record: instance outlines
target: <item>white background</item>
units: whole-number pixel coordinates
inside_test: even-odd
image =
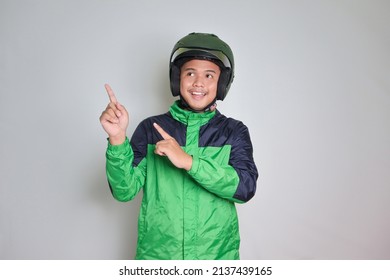
[[[254,0],[250,1],[106,1],[42,1],[0,0],[0,259],[132,259],[135,252],[140,195],[130,203],[119,203],[112,198],[105,177],[105,158],[106,136],[98,120],[108,101],[103,85],[110,82],[120,102],[126,106],[131,116],[129,137],[141,119],[165,112],[173,101],[169,90],[168,61],[171,50],[177,40],[193,31],[215,33],[232,46],[236,61],[236,78],[226,99],[217,106],[226,115],[242,120],[250,129],[256,162],[260,172],[257,195],[248,203],[238,206],[241,232],[241,259],[390,259],[390,2],[385,0],[285,1]]]

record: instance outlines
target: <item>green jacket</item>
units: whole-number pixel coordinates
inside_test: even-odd
[[[106,155],[106,166],[107,176],[113,196],[120,201],[130,201],[143,189],[143,195],[138,224],[138,241],[136,259],[239,259],[239,249],[240,239],[235,202],[243,203],[252,198],[255,193],[258,174],[252,155],[252,146],[247,128],[242,122],[226,117],[216,110],[212,112],[196,113],[181,109],[176,101],[171,107],[168,113],[148,118],[139,124],[130,142],[126,140],[123,144],[115,146],[108,144]],[[176,168],[167,158],[154,154],[155,144],[162,139],[153,126],[154,121],[158,124],[179,143],[184,150],[193,157],[192,169],[188,171]]]

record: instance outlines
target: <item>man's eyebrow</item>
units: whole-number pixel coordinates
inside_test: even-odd
[[[184,71],[197,71],[195,70],[197,69],[193,68],[188,67],[190,68],[185,68]],[[209,72],[216,73],[216,71],[211,69],[207,70],[205,70],[205,72]]]

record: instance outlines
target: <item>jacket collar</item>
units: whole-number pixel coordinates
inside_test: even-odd
[[[195,122],[201,124],[199,125],[203,125],[205,124],[216,115],[217,110],[210,111],[201,113],[197,113],[181,108],[179,104],[180,101],[176,100],[170,108],[169,111],[171,113],[172,117],[178,121],[187,125],[191,122],[191,123]]]

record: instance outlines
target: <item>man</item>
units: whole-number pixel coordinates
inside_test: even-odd
[[[143,196],[138,225],[138,239],[136,259],[239,259],[239,250],[240,238],[235,203],[243,203],[252,198],[255,193],[258,174],[253,158],[252,145],[247,127],[242,122],[223,116],[216,108],[216,101],[224,99],[234,78],[234,61],[233,54],[229,46],[214,34],[192,33],[183,38],[174,46],[170,61],[170,78],[172,95],[180,97],[165,114],[151,117],[141,122],[135,131],[130,141],[125,137],[129,119],[126,109],[117,100],[111,88],[106,84],[110,102],[100,118],[101,123],[109,137],[106,159],[107,176],[113,196],[120,201],[132,200],[143,188]]]

